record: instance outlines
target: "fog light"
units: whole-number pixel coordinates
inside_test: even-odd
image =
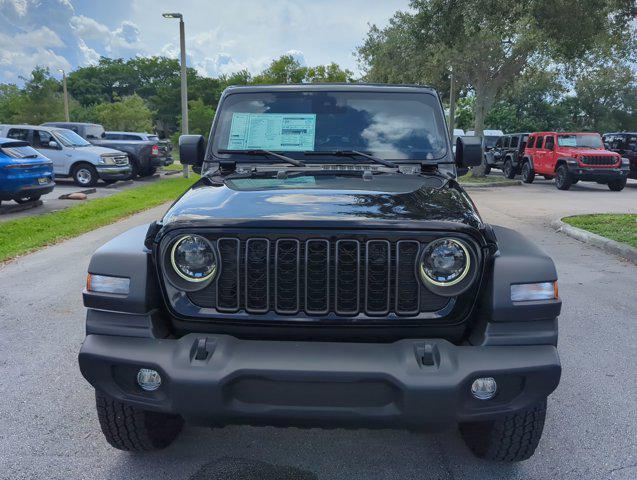
[[[143,390],[148,391],[155,391],[160,387],[161,383],[161,376],[157,371],[150,369],[143,368],[138,371],[137,377],[137,383]]]
[[[492,399],[495,395],[497,391],[497,384],[494,378],[490,377],[482,377],[484,378],[479,378],[474,381],[471,387],[471,392],[473,396],[477,399],[482,400],[487,400]]]

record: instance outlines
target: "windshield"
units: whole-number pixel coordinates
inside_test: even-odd
[[[446,152],[446,132],[438,99],[433,95],[425,93],[381,92],[321,92],[296,91],[290,92],[248,93],[231,94],[224,101],[214,136],[213,151],[226,150],[270,150],[303,159],[303,152],[361,151],[384,159],[397,160],[433,160],[443,157]]]
[[[600,136],[596,134],[568,134],[564,135],[558,135],[558,145],[562,147],[594,148],[595,149],[603,148],[602,140]]]
[[[57,139],[65,146],[72,147],[80,147],[92,145],[90,143],[74,132],[70,130],[55,130],[52,132]]]
[[[484,145],[488,147],[492,147],[495,146],[496,143],[500,136],[485,136],[484,139]]]

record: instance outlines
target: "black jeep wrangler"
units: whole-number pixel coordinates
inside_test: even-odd
[[[528,138],[529,133],[514,133],[504,135],[498,139],[494,147],[486,154],[485,153],[488,167],[502,170],[506,178],[513,179],[521,171],[521,163]]]
[[[78,357],[82,374],[95,387],[98,418],[108,443],[122,450],[144,451],[167,447],[185,424],[215,426],[234,424],[310,427],[385,427],[431,430],[457,425],[468,446],[479,457],[516,462],[530,457],[538,445],[544,424],[548,396],[557,387],[561,372],[557,349],[557,318],[561,310],[554,262],[515,231],[485,223],[456,178],[457,169],[482,163],[481,141],[476,137],[459,138],[454,160],[439,96],[432,88],[410,86],[326,85],[231,87],[222,95],[207,146],[201,136],[181,136],[180,161],[192,164],[203,176],[156,222],[130,230],[101,247],[91,259],[84,299],[87,308],[86,337]]]

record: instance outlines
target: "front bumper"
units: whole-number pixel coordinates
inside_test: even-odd
[[[132,170],[130,165],[124,165],[120,166],[97,166],[96,168],[100,178],[103,180],[122,180],[127,179],[130,175]]]
[[[605,168],[583,167],[582,166],[573,164],[568,166],[570,172],[574,180],[599,182],[602,183],[607,183],[611,181],[628,178],[629,172],[629,168]]]
[[[177,340],[87,335],[79,355],[80,369],[85,378],[97,389],[116,399],[145,409],[179,414],[192,424],[205,425],[242,424],[295,426],[396,427],[438,429],[460,422],[487,420],[528,407],[548,396],[558,385],[561,368],[556,348],[550,345],[481,347],[456,346],[445,340],[404,340],[388,344],[241,340],[230,336],[189,334]],[[474,379],[483,376],[493,376],[498,383],[498,393],[493,400],[479,401],[470,396],[470,387]],[[137,370],[143,367],[155,369],[162,375],[162,385],[156,392],[143,392],[136,383]],[[197,352],[202,353],[201,342],[206,338],[205,359],[197,359]]]

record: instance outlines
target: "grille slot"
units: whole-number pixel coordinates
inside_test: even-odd
[[[275,309],[277,313],[290,314],[298,312],[299,308],[299,270],[300,242],[295,239],[280,239],[276,241],[275,262]]]
[[[415,272],[416,264],[420,248],[419,242],[407,240],[397,242],[396,249],[397,247],[396,260],[397,265],[396,300],[396,313],[406,315],[413,315],[418,313],[420,309],[420,285]]]
[[[240,260],[239,256],[240,252],[240,242],[238,239],[226,238],[220,238],[217,243],[220,256],[221,271],[218,279],[216,283],[217,287],[217,309],[221,311],[228,311],[232,312],[239,310],[239,299],[240,293],[239,278]]]
[[[365,282],[365,290],[366,300],[365,309],[368,314],[373,315],[380,315],[388,313],[390,308],[390,282],[391,260],[390,243],[385,240],[374,240],[367,242],[366,248],[365,269],[366,273]]]
[[[246,241],[245,254],[245,301],[246,311],[253,313],[266,313],[269,309],[269,290],[270,242],[266,239],[250,239]]]
[[[327,314],[329,310],[330,249],[330,244],[328,240],[320,239],[308,240],[306,244],[305,261],[305,309],[308,314]]]
[[[298,313],[309,316],[357,316],[378,317],[393,316],[414,317],[426,312],[439,312],[451,301],[431,292],[419,282],[416,266],[421,249],[421,242],[416,240],[393,241],[382,239],[355,238],[349,239],[317,238],[299,239],[284,237],[264,238],[238,238],[210,238],[216,244],[219,257],[219,273],[216,280],[201,290],[187,294],[191,301],[199,307],[214,309],[221,313],[236,313],[293,315]]]
[[[360,304],[359,294],[360,290],[360,277],[359,273],[360,261],[360,245],[358,241],[354,240],[338,240],[336,244],[335,288],[335,310],[337,314],[350,315],[358,313]]]
[[[582,163],[587,165],[600,166],[611,166],[617,164],[617,158],[613,156],[586,156],[582,157]]]

